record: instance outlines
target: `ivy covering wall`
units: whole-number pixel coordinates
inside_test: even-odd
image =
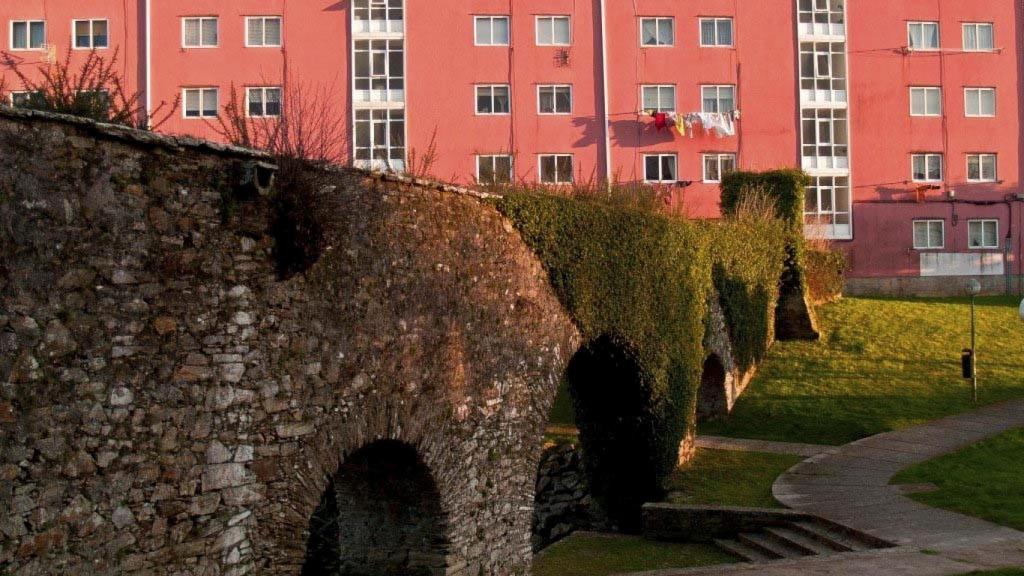
[[[570,363],[567,373],[592,492],[616,524],[627,530],[638,527],[640,504],[662,498],[662,482],[677,466],[680,442],[695,426],[696,397],[705,353],[703,346],[708,299],[718,290],[738,357],[746,367],[763,357],[773,337],[773,318],[785,253],[785,226],[774,220],[707,222],[686,221],[651,211],[541,193],[516,193],[496,201],[499,209],[510,218],[547,268],[557,294],[575,320],[586,343]]]

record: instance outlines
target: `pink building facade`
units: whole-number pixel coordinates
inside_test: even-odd
[[[233,101],[255,122],[273,122],[293,100],[315,94],[323,120],[343,133],[338,159],[365,167],[422,172],[461,183],[522,181],[561,184],[609,180],[645,181],[664,188],[687,214],[705,218],[719,217],[719,180],[726,171],[800,167],[813,177],[806,204],[807,236],[826,240],[849,255],[851,293],[952,293],[969,277],[980,278],[989,291],[1020,290],[1024,205],[1020,200],[1021,130],[1022,3],[1009,0],[966,2],[959,0],[760,0],[756,2],[648,0],[470,0],[444,3],[409,0],[77,0],[26,0],[0,4],[0,22],[8,29],[4,51],[20,61],[27,75],[70,50],[77,60],[91,50],[117,56],[128,88],[140,91],[150,109],[179,105],[159,130],[221,139],[223,108]]]

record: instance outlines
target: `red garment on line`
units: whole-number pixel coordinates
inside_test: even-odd
[[[668,125],[668,117],[667,113],[659,112],[653,114],[655,127],[659,131],[663,129],[667,129]]]

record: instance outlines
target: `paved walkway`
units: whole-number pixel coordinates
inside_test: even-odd
[[[839,447],[828,448],[792,468],[777,479],[773,487],[774,497],[791,508],[826,518],[897,544],[897,548],[757,564],[742,564],[692,569],[635,573],[630,576],[773,576],[856,575],[879,576],[952,576],[976,570],[1024,566],[1024,533],[971,517],[925,506],[905,496],[899,488],[889,484],[892,477],[904,468],[951,452],[1011,429],[1024,427],[1024,400],[1014,400],[899,431],[880,434]]]
[[[699,448],[734,451],[743,451],[793,455],[808,457],[815,456],[836,447],[832,446],[770,441],[709,436],[698,436],[695,444]]]

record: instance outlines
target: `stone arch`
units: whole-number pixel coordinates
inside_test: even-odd
[[[707,356],[703,364],[697,402],[697,417],[699,421],[706,421],[722,417],[728,414],[729,406],[727,383],[727,373],[723,362],[717,354],[713,353]]]
[[[309,535],[302,576],[317,576],[328,574],[367,576],[438,576],[446,574],[450,565],[447,517],[443,510],[439,491],[433,475],[413,446],[395,440],[380,440],[357,450],[342,463],[325,490],[318,506],[310,518]]]
[[[580,348],[569,362],[566,375],[574,406],[589,484],[594,497],[615,525],[627,531],[639,529],[640,510],[643,503],[660,499],[663,490],[656,479],[657,433],[651,420],[653,398],[651,380],[645,373],[635,350],[625,338],[607,333],[595,339]]]

